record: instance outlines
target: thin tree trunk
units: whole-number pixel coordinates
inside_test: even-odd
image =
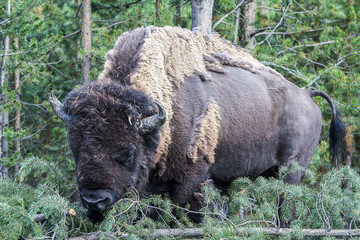
[[[180,26],[181,24],[181,0],[177,0],[175,4],[176,4],[174,19],[175,24],[176,26]]]
[[[193,0],[191,1],[192,7],[192,30],[198,31],[202,32],[206,34],[210,34],[211,33],[212,19],[212,12],[213,8],[214,0]]]
[[[8,142],[5,137],[4,134],[4,129],[8,127],[9,121],[9,116],[7,111],[2,111],[4,112],[0,112],[0,158],[8,158]],[[0,80],[0,83],[1,89],[8,86],[7,72],[6,70],[7,60],[7,56],[6,56],[9,50],[9,37],[6,36],[4,40],[4,55],[2,61]],[[8,177],[8,169],[4,166],[0,165],[0,178],[7,177]],[[6,97],[3,93],[3,91],[2,90],[0,97],[0,102],[2,103],[6,103],[7,101]],[[9,0],[8,1],[6,8],[7,13],[10,14],[11,5],[11,1]]]
[[[18,67],[19,61],[18,63],[18,58],[16,55],[15,59],[15,63],[14,61],[16,68],[14,74],[14,78],[16,95],[16,99],[17,103],[20,103],[20,93],[21,95],[20,86],[20,72]],[[21,125],[21,109],[17,109],[15,112],[15,131],[18,132],[20,131]],[[20,139],[16,139],[15,142],[15,152],[21,153],[21,141]],[[19,47],[18,38],[15,38],[14,41],[14,46],[17,52],[19,49]],[[16,174],[19,170],[19,165],[16,165],[15,168],[15,172]]]
[[[234,30],[233,44],[237,44],[238,40],[239,28],[240,12],[240,8],[239,7],[236,11],[235,23]]]
[[[243,26],[244,28],[245,33],[244,36],[244,41],[248,42],[247,43],[246,46],[247,48],[251,48],[254,44],[255,43],[255,39],[252,35],[255,31],[255,26],[254,28],[255,23],[256,9],[256,0],[247,0],[245,6],[244,4],[243,13],[244,19],[245,21]]]
[[[156,21],[159,22],[160,18],[160,12],[161,4],[161,0],[156,0]]]
[[[82,81],[83,84],[89,84],[90,82],[90,78],[89,74],[91,69],[91,0],[82,0],[82,48],[85,53],[85,57],[82,60],[82,65],[81,69]]]

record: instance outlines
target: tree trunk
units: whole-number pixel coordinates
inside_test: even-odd
[[[14,74],[14,78],[16,95],[16,102],[20,103],[20,93],[21,95],[20,88],[20,72],[18,68],[18,64],[19,64],[17,55],[14,62],[16,67]],[[18,132],[20,131],[21,125],[21,110],[19,109],[15,111],[15,131]],[[15,152],[21,153],[21,141],[20,139],[16,139],[15,142]],[[19,49],[19,47],[18,38],[15,38],[14,41],[14,46],[17,52]],[[15,173],[17,173],[19,169],[19,165],[16,165],[15,168]]]
[[[6,110],[2,112],[0,112],[0,158],[8,158],[8,142],[5,137],[4,134],[4,129],[8,127],[9,121],[9,116],[7,111]],[[4,55],[2,61],[0,80],[0,83],[1,89],[8,86],[7,72],[6,70],[7,60],[7,56],[6,56],[9,50],[9,37],[6,36],[4,40]],[[8,169],[4,166],[0,165],[0,178],[7,177],[8,177]],[[7,101],[6,96],[5,96],[2,91],[0,97],[0,102],[2,103],[6,103]],[[11,1],[9,0],[8,1],[6,8],[7,13],[10,14],[11,5]]]
[[[234,32],[233,43],[234,45],[237,44],[238,40],[239,28],[240,12],[240,8],[239,7],[236,11],[235,24],[234,28]]]
[[[83,84],[88,84],[90,83],[90,79],[89,75],[91,67],[91,0],[82,0],[82,48],[85,54],[85,55],[82,60],[82,65],[81,69],[82,81]]]
[[[156,0],[156,21],[159,22],[160,18],[160,12],[161,4],[161,0]]]
[[[192,30],[198,31],[202,32],[206,34],[210,34],[211,32],[212,20],[212,13],[214,0],[193,0],[191,1],[192,7]]]
[[[244,17],[244,21],[243,28],[245,33],[244,34],[244,41],[246,41],[246,48],[250,48],[254,45],[255,41],[255,37],[251,35],[255,32],[255,26],[254,28],[255,23],[256,9],[256,0],[247,0],[243,8],[243,12],[242,14]]]
[[[181,0],[176,0],[176,4],[175,2],[176,5],[174,18],[175,26],[180,26],[181,24]]]

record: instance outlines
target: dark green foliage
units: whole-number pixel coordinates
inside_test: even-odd
[[[246,178],[241,178],[234,181],[230,189],[229,211],[226,218],[221,219],[222,214],[218,210],[218,205],[223,202],[224,197],[220,197],[219,193],[213,188],[207,196],[207,201],[211,201],[213,206],[205,209],[208,213],[205,218],[204,225],[208,232],[210,238],[219,239],[219,233],[223,237],[227,234],[230,236],[236,235],[234,227],[275,227],[279,226],[280,218],[286,221],[290,219],[292,209],[295,206],[296,211],[292,222],[291,227],[295,229],[313,229],[320,228],[329,229],[358,228],[360,221],[360,207],[359,190],[360,177],[356,172],[346,167],[338,169],[334,169],[322,176],[318,183],[313,186],[303,184],[295,186],[286,184],[280,179],[271,178],[267,179],[260,177],[253,181]],[[249,231],[242,236],[251,239],[258,239],[263,238],[263,232],[254,233]],[[292,233],[291,239],[301,239],[301,232]],[[342,186],[345,180],[349,181],[350,189],[344,189]],[[217,233],[210,230],[215,228],[225,232]],[[233,232],[232,233],[225,233],[229,227]],[[311,177],[311,174],[306,176],[306,178]],[[283,202],[279,199],[284,198]]]
[[[0,239],[17,239],[21,236],[26,238],[33,237],[40,237],[45,235],[54,236],[59,238],[63,238],[68,235],[68,232],[79,224],[79,218],[74,219],[66,214],[70,210],[69,201],[59,194],[57,187],[52,187],[48,185],[41,185],[37,188],[33,188],[25,184],[19,184],[10,179],[2,179],[0,182]],[[43,214],[42,224],[35,222],[35,220],[39,213]],[[75,208],[75,204],[73,204],[73,208]]]
[[[36,197],[34,197],[33,189],[22,186],[17,184],[9,179],[3,179],[0,183],[0,238],[5,239],[18,239],[19,236],[23,236],[25,237],[31,234],[34,236],[42,236],[41,228],[30,216],[25,206],[29,206]]]

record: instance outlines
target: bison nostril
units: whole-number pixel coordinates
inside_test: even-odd
[[[111,204],[111,199],[108,197],[107,197],[104,199],[89,199],[85,197],[83,197],[83,204],[85,208],[97,210],[102,211],[109,209],[109,208]]]
[[[114,197],[110,191],[105,189],[101,189],[93,190],[83,189],[80,193],[83,205],[86,208],[99,211],[104,211],[109,209],[114,202]]]
[[[88,209],[89,207],[89,206],[85,200],[83,202],[83,206]]]
[[[107,210],[110,204],[110,200],[111,199],[107,198],[106,199],[98,203],[97,204],[97,208],[101,211]]]

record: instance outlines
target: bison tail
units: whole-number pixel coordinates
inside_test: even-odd
[[[330,105],[332,110],[333,116],[333,118],[331,122],[329,131],[330,141],[330,151],[331,155],[332,163],[336,168],[341,160],[344,143],[345,129],[345,128],[343,120],[341,119],[341,115],[340,113],[336,108],[334,103],[330,97],[325,93],[321,91],[315,90],[309,90],[308,92],[310,96],[311,97],[320,96],[326,99],[327,101]]]

